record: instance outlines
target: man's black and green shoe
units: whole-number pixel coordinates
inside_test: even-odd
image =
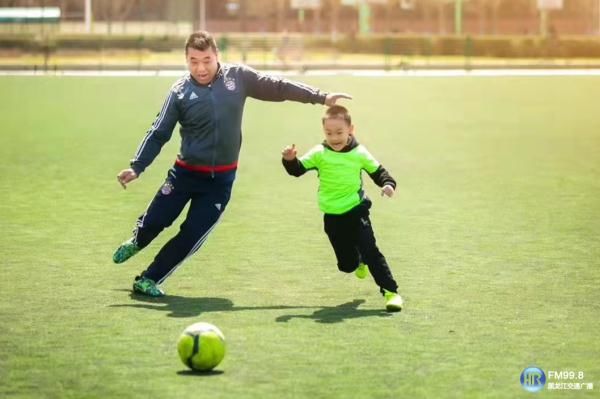
[[[113,255],[113,263],[119,264],[124,262],[136,254],[140,251],[140,249],[135,242],[134,238],[130,238],[130,239],[122,243],[117,249]]]
[[[161,297],[165,295],[165,292],[161,289],[158,286],[154,281],[148,278],[142,276],[138,276],[135,280],[133,286],[133,292],[153,297]]]

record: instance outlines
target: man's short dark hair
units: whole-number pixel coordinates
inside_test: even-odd
[[[216,53],[218,51],[217,46],[215,40],[209,32],[205,31],[199,31],[191,34],[188,38],[185,45],[185,52],[187,55],[189,47],[197,50],[204,51],[210,48]]]
[[[351,125],[351,117],[348,111],[345,107],[338,105],[333,105],[326,110],[326,114],[322,119],[322,124],[328,119],[340,119],[345,121],[349,125]]]

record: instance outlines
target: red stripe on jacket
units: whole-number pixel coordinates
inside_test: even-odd
[[[179,159],[177,159],[175,163],[179,166],[187,170],[197,172],[203,172],[207,173],[214,172],[224,172],[233,170],[237,169],[238,163],[236,162],[226,165],[207,166],[201,165],[191,165]]]

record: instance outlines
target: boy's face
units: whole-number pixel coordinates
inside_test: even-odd
[[[218,70],[218,55],[211,47],[204,51],[192,48],[187,49],[186,59],[189,71],[194,79],[199,83],[205,85],[210,84],[214,78]]]
[[[351,135],[353,134],[353,125],[349,125],[346,121],[341,118],[326,118],[323,123],[323,128],[327,144],[335,151],[341,151],[347,144]]]

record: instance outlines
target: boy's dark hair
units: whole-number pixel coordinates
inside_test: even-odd
[[[217,45],[215,40],[209,32],[205,31],[199,31],[191,34],[188,38],[185,45],[185,54],[187,54],[190,47],[197,50],[204,51],[210,48],[216,53],[217,51]]]
[[[322,124],[328,119],[340,119],[345,121],[349,125],[351,125],[351,117],[348,111],[345,107],[338,105],[333,105],[326,110],[326,114],[322,119]]]

